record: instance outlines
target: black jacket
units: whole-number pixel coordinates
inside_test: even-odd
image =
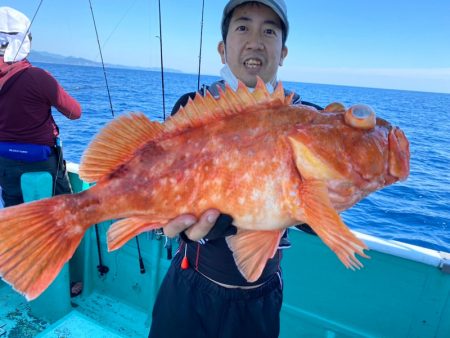
[[[172,108],[171,115],[174,115],[179,109],[181,107],[186,105],[190,97],[193,100],[197,92],[190,92],[185,94],[180,97]],[[218,97],[219,94],[216,88],[219,86],[223,89],[225,88],[225,82],[222,80],[215,82],[209,86],[203,85],[199,92],[202,95],[206,94],[205,93],[207,89],[213,96]],[[319,110],[323,110],[323,108],[313,103],[301,100],[301,96],[294,92],[293,104],[301,104],[314,107]],[[284,89],[286,97],[292,93],[292,92],[286,89]]]

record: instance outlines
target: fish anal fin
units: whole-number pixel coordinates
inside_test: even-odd
[[[79,170],[79,174],[82,179],[87,182],[93,182],[97,181],[104,176],[110,173],[116,168],[131,158],[135,151],[150,141],[162,136],[163,126],[158,122],[151,122],[143,113],[133,112],[128,114],[122,115],[112,121],[104,128],[101,131],[92,142],[83,155]]]
[[[123,219],[117,221],[112,224],[107,233],[108,251],[113,251],[121,247],[132,238],[138,235],[142,232],[160,228],[166,223],[166,221],[145,217],[132,217]]]
[[[329,246],[347,268],[358,269],[364,265],[355,257],[356,253],[365,258],[370,258],[362,251],[368,248],[361,240],[357,238],[343,222],[341,218],[331,204],[328,195],[328,191],[325,182],[318,180],[305,180],[301,186],[300,193],[303,203],[303,216],[297,215],[297,219],[303,219],[317,234],[327,246]]]
[[[239,271],[248,282],[254,282],[260,277],[269,259],[273,258],[278,248],[280,239],[284,231],[285,230],[265,231],[259,231],[239,230],[236,235],[226,237],[226,241],[233,254],[234,259]]]

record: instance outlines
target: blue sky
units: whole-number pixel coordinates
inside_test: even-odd
[[[279,72],[279,79],[289,81],[375,87],[450,93],[450,0],[379,0],[375,1],[355,0],[286,0],[291,28],[287,43],[289,54]],[[91,0],[100,37],[104,60],[108,63],[149,67],[159,67],[160,63],[158,8],[158,0]],[[32,26],[33,40],[32,49],[70,56],[77,56],[99,61],[99,54],[88,0],[44,0]],[[198,65],[202,0],[161,0],[164,66],[190,73],[197,73]],[[221,15],[226,0],[205,0],[205,7],[203,27],[202,74],[217,75],[221,67],[220,59],[216,50],[217,44],[221,37],[219,28]],[[0,6],[12,6],[32,18],[41,0],[0,0]]]

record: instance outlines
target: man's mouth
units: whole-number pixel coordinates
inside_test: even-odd
[[[244,61],[244,66],[248,68],[254,69],[258,68],[262,66],[262,64],[261,60],[251,58]]]

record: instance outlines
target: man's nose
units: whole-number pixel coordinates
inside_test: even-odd
[[[246,46],[249,49],[256,49],[260,50],[264,49],[264,44],[262,38],[260,34],[256,32],[255,32],[251,34],[250,33]]]

